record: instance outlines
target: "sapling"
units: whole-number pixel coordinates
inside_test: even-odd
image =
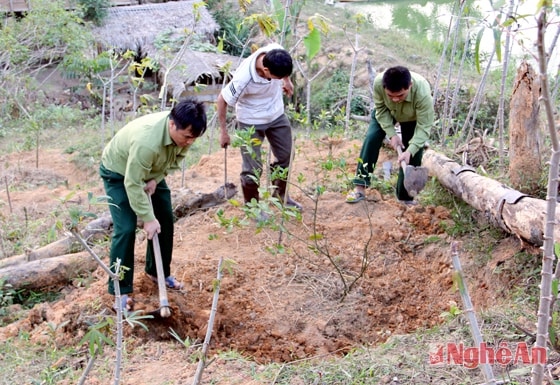
[[[206,365],[207,353],[211,338],[212,334],[215,316],[217,312],[217,308],[220,289],[221,285],[222,276],[223,268],[222,270],[223,257],[219,260],[217,272],[217,277],[214,283],[214,293],[211,310],[205,337],[202,347],[201,356],[197,368],[193,382],[193,385],[196,385],[200,383],[202,377],[203,371]]]
[[[480,347],[483,342],[482,337],[474,309],[466,283],[460,261],[457,242],[452,242],[452,261],[455,271],[455,280],[463,302],[465,307],[464,312],[466,314],[473,339],[476,347]],[[483,357],[480,364],[485,378],[488,385],[495,385],[496,383],[493,372],[487,357]]]
[[[551,307],[553,301],[552,294],[552,287],[553,277],[560,275],[558,267],[554,276],[553,267],[555,259],[554,252],[554,231],[558,184],[560,153],[560,145],[555,125],[553,107],[549,89],[547,70],[547,61],[545,49],[545,33],[547,25],[547,9],[552,6],[552,1],[542,1],[537,23],[538,35],[537,44],[541,97],[545,110],[547,125],[552,147],[552,151],[549,170],[547,192],[547,217],[544,229],[543,253],[540,290],[540,298],[538,312],[537,335],[535,346],[547,349]],[[532,368],[532,385],[541,385],[544,377],[544,365],[538,361]]]
[[[107,266],[82,237],[78,231],[78,227],[82,220],[93,215],[92,213],[83,211],[79,208],[69,208],[68,213],[70,217],[70,222],[66,231],[70,233],[96,261],[109,276],[113,281],[115,290],[115,304],[121,304],[121,295],[119,282],[123,275],[126,267],[120,265],[120,260],[118,258],[113,270]],[[114,384],[118,385],[120,381],[120,374],[122,358],[123,340],[123,324],[125,316],[127,322],[133,327],[136,325],[140,325],[146,329],[146,327],[139,320],[146,318],[152,318],[152,316],[141,315],[137,312],[129,313],[124,308],[124,314],[121,306],[115,306],[117,315],[116,359],[115,360]],[[88,199],[88,204],[97,204],[106,197],[96,198],[90,193]],[[58,229],[64,227],[60,221],[56,225]],[[91,360],[95,359],[95,355],[92,355]],[[90,349],[92,347],[90,339]]]

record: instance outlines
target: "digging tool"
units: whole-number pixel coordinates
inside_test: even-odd
[[[167,290],[165,282],[165,278],[163,266],[160,246],[158,237],[157,233],[154,233],[152,240],[154,254],[156,265],[159,296],[160,308],[148,313],[156,317],[159,315],[163,318],[168,318],[171,314],[171,310],[168,299],[167,294]],[[148,193],[148,198],[151,206],[153,207],[150,195]]]
[[[415,196],[424,188],[428,178],[428,170],[426,167],[418,166],[407,165],[405,161],[401,161],[401,166],[403,170],[404,176],[404,186],[410,196],[413,197]],[[397,150],[399,157],[402,153],[402,149],[398,146]]]
[[[228,198],[228,192],[227,188],[228,184],[227,179],[227,146],[228,145],[224,146],[224,196],[227,201]]]

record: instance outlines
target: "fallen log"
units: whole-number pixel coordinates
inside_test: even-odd
[[[236,185],[229,183],[227,185],[221,186],[212,193],[194,193],[187,189],[175,191],[172,198],[174,205],[174,214],[176,218],[179,218],[191,215],[197,211],[204,210],[222,203],[231,198],[237,193]],[[24,254],[14,256],[0,260],[0,270],[7,267],[24,264],[33,261],[51,258],[62,255],[82,251],[83,247],[72,236],[61,239],[35,250],[30,251]],[[88,224],[80,233],[83,239],[88,241],[95,237],[105,237],[110,235],[110,230],[113,223],[110,213],[106,212]],[[143,224],[140,220],[137,225],[142,228]]]
[[[530,197],[499,182],[490,178],[479,175],[472,167],[462,166],[443,155],[432,150],[427,150],[424,154],[422,164],[429,169],[430,175],[435,176],[441,184],[455,195],[474,208],[484,213],[491,222],[509,233],[513,234],[530,243],[537,246],[542,246],[544,228],[546,217],[546,201]],[[560,239],[560,226],[556,226],[554,235],[555,239]],[[560,221],[560,216],[556,213],[556,221]]]
[[[72,237],[66,237],[39,248],[20,255],[10,257],[0,260],[0,269],[7,267],[21,264],[37,260],[46,259],[62,255],[80,251],[84,248]],[[81,233],[82,239],[89,240],[93,237],[102,236],[107,236],[110,226],[112,226],[112,219],[109,213],[105,213],[89,223]]]
[[[88,252],[84,252],[63,255],[50,258],[37,260],[29,262],[23,265],[10,266],[0,270],[0,282],[11,285],[11,288],[16,290],[23,289],[33,290],[56,286],[64,284],[81,275],[89,273],[95,270],[98,265],[94,258]]]
[[[211,193],[194,193],[189,190],[178,190],[173,196],[174,207],[173,209],[175,217],[179,218],[191,215],[197,211],[206,209],[220,204],[233,197],[237,192],[236,186],[232,183],[228,183],[225,185],[221,185],[218,189]]]

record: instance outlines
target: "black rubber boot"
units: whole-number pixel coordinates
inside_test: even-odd
[[[284,180],[278,179],[273,181],[273,183],[276,187],[272,195],[276,197],[287,207],[295,209],[302,212],[303,208],[302,205],[290,198],[288,195],[285,201],[284,199],[286,192],[287,182]]]
[[[252,198],[259,202],[259,196],[258,185],[252,182],[249,182],[241,178],[241,182],[244,199],[245,203],[251,202]]]

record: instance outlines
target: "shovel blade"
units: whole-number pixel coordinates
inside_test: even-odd
[[[171,316],[172,312],[170,307],[160,307],[160,308],[150,311],[146,312],[146,315],[154,316],[153,317],[154,320],[162,320]]]
[[[428,179],[428,169],[425,167],[418,167],[407,165],[404,175],[404,186],[410,196],[413,197],[417,195],[425,186]]]

